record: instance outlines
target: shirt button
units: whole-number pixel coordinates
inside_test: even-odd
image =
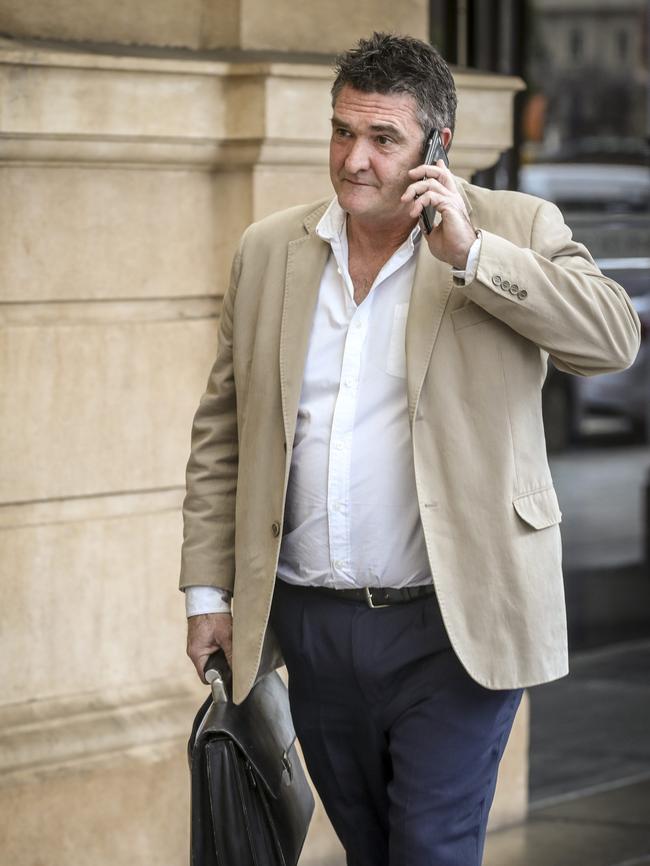
[[[335,445],[336,450],[340,451],[343,450],[344,446],[342,442],[337,442]]]
[[[337,559],[333,561],[333,566],[338,569],[342,568],[343,566],[343,562],[339,559]]]
[[[274,537],[278,537],[280,533],[280,523],[276,521],[272,522],[271,530]]]
[[[347,377],[344,381],[344,383],[345,387],[350,388],[354,385],[354,381],[352,377]]]
[[[355,328],[357,329],[361,329],[362,325],[362,322],[359,320],[358,319],[355,323]]]

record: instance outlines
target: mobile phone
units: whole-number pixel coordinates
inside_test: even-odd
[[[423,163],[429,165],[434,165],[438,159],[442,159],[447,167],[449,166],[449,161],[438,130],[434,128],[427,139],[424,149],[424,156]],[[427,234],[432,231],[436,212],[436,207],[429,205],[424,207],[421,216]]]

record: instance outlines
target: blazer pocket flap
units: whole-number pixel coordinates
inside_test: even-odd
[[[516,497],[512,502],[517,513],[527,524],[536,529],[542,529],[561,522],[562,515],[554,488],[551,486]]]
[[[451,316],[454,328],[457,331],[463,328],[494,318],[491,314],[477,304],[470,302],[452,311]]]

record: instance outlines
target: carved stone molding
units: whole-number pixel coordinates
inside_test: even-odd
[[[185,682],[169,682],[164,679],[154,679],[146,682],[87,694],[73,695],[0,706],[0,787],[37,780],[52,773],[73,772],[108,761],[114,766],[119,757],[156,761],[170,750],[177,751],[188,736],[193,715],[198,708],[203,692]]]
[[[10,40],[0,41],[0,163],[91,164],[155,168],[181,167],[205,170],[263,166],[326,166],[329,131],[329,90],[332,74],[330,66],[316,63],[240,62],[170,56],[111,55],[48,47],[37,48]],[[512,139],[511,103],[515,92],[524,87],[519,78],[455,70],[459,104],[455,142],[450,155],[454,171],[465,176],[493,164]]]

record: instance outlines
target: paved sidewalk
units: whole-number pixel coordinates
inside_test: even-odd
[[[650,863],[650,641],[645,640],[582,653],[572,658],[571,674],[562,680],[531,690],[531,812],[524,824],[489,834],[483,866],[639,866]]]
[[[483,866],[639,866],[650,863],[650,779],[563,802],[533,811],[525,824],[489,834]]]

